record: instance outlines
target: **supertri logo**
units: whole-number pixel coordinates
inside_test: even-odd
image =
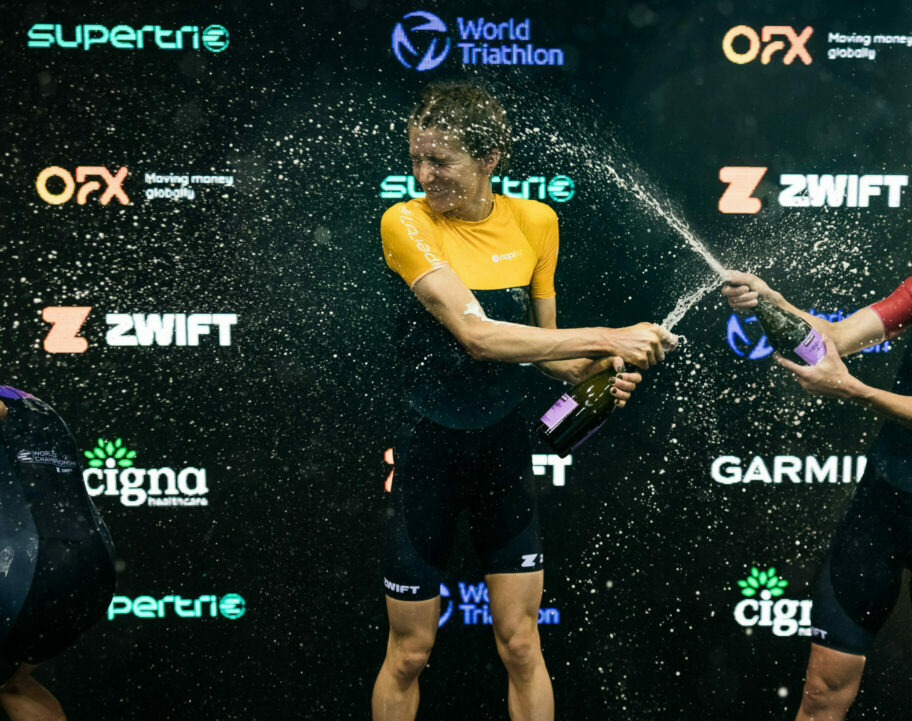
[[[491,180],[492,190],[507,197],[543,200],[549,198],[556,203],[566,203],[575,196],[575,183],[569,176],[560,174],[549,178],[539,175],[529,176],[522,179],[515,179],[508,176],[492,176]],[[413,175],[387,175],[380,183],[380,197],[384,199],[399,200],[406,198],[423,198],[426,194],[421,190]]]
[[[138,28],[123,24],[110,27],[97,24],[82,24],[67,26],[61,24],[39,23],[32,26],[27,32],[28,40],[27,47],[34,49],[46,49],[54,47],[66,50],[89,50],[94,46],[107,45],[116,50],[140,50],[153,47],[163,50],[199,50],[201,46],[210,52],[217,53],[224,51],[229,45],[229,35],[227,29],[220,25],[210,25],[201,31],[199,26],[186,25],[176,29],[168,29],[160,25],[144,25]]]

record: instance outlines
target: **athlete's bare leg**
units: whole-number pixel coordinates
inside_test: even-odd
[[[373,721],[412,721],[416,715],[419,699],[418,677],[426,665],[436,636],[440,614],[440,597],[424,601],[408,602],[386,597],[390,629],[386,656],[374,686],[372,698]]]
[[[856,696],[865,662],[865,656],[844,653],[812,643],[801,706],[796,717],[796,721],[842,721]]]
[[[543,571],[529,573],[491,574],[485,578],[488,587],[497,648],[509,675],[508,708],[511,721],[552,721],[554,717],[554,703],[551,682],[542,654],[538,629],[538,619],[543,587]]]
[[[26,664],[21,664],[18,670],[0,689],[0,704],[11,721],[67,721],[62,708],[56,698],[42,685],[30,675],[37,666]]]

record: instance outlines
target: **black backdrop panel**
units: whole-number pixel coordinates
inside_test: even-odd
[[[542,199],[558,212],[562,229],[557,282],[562,327],[661,321],[682,297],[712,280],[711,271],[663,217],[636,196],[638,188],[685,222],[725,266],[756,271],[799,306],[839,318],[883,296],[909,273],[910,43],[912,12],[884,3],[860,11],[856,3],[612,2],[556,7],[551,3],[340,3],[91,3],[6,5],[0,50],[6,93],[2,125],[4,222],[3,380],[54,403],[94,461],[85,478],[117,542],[119,583],[111,611],[78,645],[38,671],[74,719],[365,718],[387,634],[380,565],[386,480],[401,388],[378,224],[383,209],[412,194],[404,120],[428,80],[462,78],[484,82],[503,101],[515,127],[513,167],[494,189]],[[677,324],[687,341],[664,365],[650,372],[628,407],[564,465],[535,449],[547,563],[541,630],[561,717],[570,718],[789,719],[799,701],[808,647],[811,583],[879,423],[872,415],[840,402],[809,400],[765,355],[756,322],[733,315],[712,289]],[[421,718],[504,718],[506,678],[494,649],[479,566],[463,531],[447,579],[441,633],[423,682]],[[904,597],[871,656],[853,718],[895,717],[905,709],[910,665],[909,599]],[[905,346],[902,342],[848,359],[850,370],[872,384],[889,385]],[[562,386],[529,370],[529,408],[545,411]],[[484,40],[480,19],[513,24],[515,40]],[[763,586],[785,580],[782,595],[743,593],[753,567]],[[493,64],[489,48],[503,46],[498,59],[538,58],[555,64]],[[416,30],[415,10],[433,14],[445,29]],[[399,22],[418,54],[392,41]]]

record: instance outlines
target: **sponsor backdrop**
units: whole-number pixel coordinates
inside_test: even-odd
[[[912,55],[912,9],[863,9],[850,2],[607,2],[554,9],[553,3],[381,3],[355,0],[341,3],[134,3],[6,4],[0,49],[6,89],[2,127],[3,263],[2,380],[48,400],[68,419],[85,455],[85,481],[117,542],[119,585],[106,617],[75,647],[38,671],[74,719],[367,718],[372,681],[384,654],[386,623],[380,562],[386,488],[395,481],[395,437],[403,378],[395,372],[393,286],[380,253],[379,217],[389,204],[421,194],[409,171],[406,114],[426,81],[461,78],[483,82],[504,102],[514,123],[515,157],[494,190],[549,203],[561,220],[561,257],[556,276],[561,326],[661,321],[680,298],[712,279],[708,269],[667,221],[636,196],[647,194],[682,219],[725,265],[754,270],[801,307],[837,320],[883,296],[909,274],[912,142],[908,70]],[[831,534],[862,469],[878,421],[855,407],[807,398],[773,363],[754,316],[732,315],[714,288],[675,327],[687,340],[661,367],[649,372],[631,404],[568,459],[538,447],[531,460],[539,485],[547,572],[540,624],[562,718],[789,719],[798,704],[811,631],[811,584]],[[505,718],[506,679],[491,638],[487,590],[464,531],[444,584],[438,644],[423,679],[421,718]],[[910,615],[905,595],[870,658],[854,718],[897,717],[908,702]],[[905,345],[901,340],[849,358],[850,369],[870,383],[889,385]],[[529,421],[549,408],[563,386],[528,369]]]

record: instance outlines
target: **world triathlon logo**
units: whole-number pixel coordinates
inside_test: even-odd
[[[746,357],[751,360],[762,359],[772,354],[774,349],[770,346],[765,335],[761,334],[758,340],[755,332],[748,332],[760,327],[756,315],[748,316],[742,323],[737,314],[733,313],[728,320],[727,331],[727,342],[732,351],[740,357]]]
[[[415,11],[405,15],[402,21],[407,21],[409,26],[408,31],[401,21],[396,24],[392,36],[392,50],[398,61],[407,68],[422,71],[433,69],[442,63],[449,51],[451,43],[450,38],[440,34],[448,32],[444,22],[434,14],[422,11]],[[446,40],[443,49],[438,52],[438,41]],[[416,44],[424,49],[423,54],[416,48]]]

